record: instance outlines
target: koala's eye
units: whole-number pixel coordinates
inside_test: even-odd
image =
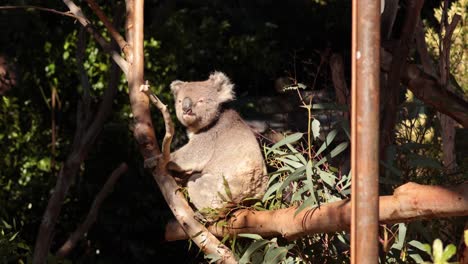
[[[183,101],[179,99],[178,102],[179,103],[181,103]]]
[[[204,99],[202,98],[198,100],[199,103],[203,103],[204,101]]]

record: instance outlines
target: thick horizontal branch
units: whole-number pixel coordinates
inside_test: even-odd
[[[337,202],[331,203],[312,209],[303,211],[295,216],[296,207],[270,211],[262,211],[240,210],[233,215],[228,221],[227,227],[221,227],[214,225],[209,227],[210,232],[219,237],[223,237],[227,234],[254,233],[266,237],[281,236],[289,240],[293,240],[303,236],[318,233],[335,232],[349,230],[351,218],[351,204],[349,199]],[[394,223],[454,216],[468,216],[468,181],[456,187],[450,188],[421,185],[414,183],[408,183],[397,188],[392,196],[380,196],[379,207],[379,222],[384,223]],[[169,241],[187,239],[187,237],[177,222],[173,221],[166,226],[166,234],[165,239]]]

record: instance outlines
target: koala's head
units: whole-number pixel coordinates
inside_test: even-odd
[[[220,72],[213,72],[206,81],[192,82],[175,81],[170,84],[171,90],[175,97],[175,102],[176,114],[180,122],[191,132],[195,133],[213,123],[218,117],[220,113],[222,104],[229,101],[233,100],[235,96],[234,94],[233,87],[234,86],[226,75]]]

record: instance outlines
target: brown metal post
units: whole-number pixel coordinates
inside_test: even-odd
[[[351,231],[351,263],[358,264],[378,264],[378,198],[379,130],[379,76],[380,62],[379,58],[380,42],[380,1],[372,0],[353,0],[352,67],[352,146],[351,150],[352,180],[352,208]]]

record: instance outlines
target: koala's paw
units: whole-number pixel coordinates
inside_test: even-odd
[[[144,168],[148,168],[151,169],[155,167],[159,164],[162,157],[162,155],[157,155],[144,160]]]

